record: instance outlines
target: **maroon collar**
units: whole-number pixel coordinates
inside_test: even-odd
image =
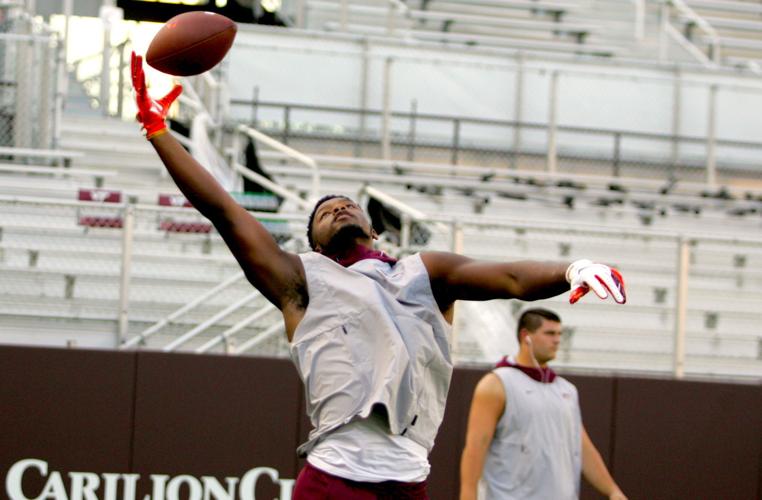
[[[515,368],[521,371],[532,379],[542,383],[552,383],[555,379],[557,375],[550,367],[540,368],[523,366],[512,361],[508,356],[504,356],[496,365],[495,368],[506,367]]]
[[[353,249],[341,256],[324,254],[322,254],[345,267],[349,267],[359,261],[366,259],[376,259],[388,263],[393,266],[398,261],[382,251],[371,249],[361,245],[356,245]]]

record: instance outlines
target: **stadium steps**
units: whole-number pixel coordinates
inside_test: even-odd
[[[178,193],[177,188],[169,177],[154,150],[142,136],[136,123],[123,121],[117,118],[97,116],[87,116],[66,113],[64,117],[62,127],[62,147],[84,152],[84,156],[75,160],[73,166],[80,169],[97,171],[102,170],[115,171],[116,175],[105,180],[103,188],[120,190],[135,197],[140,203],[155,204],[159,193]]]

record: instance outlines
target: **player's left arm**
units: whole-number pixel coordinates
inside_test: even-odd
[[[589,483],[599,492],[611,500],[627,500],[627,498],[623,493],[610,474],[600,454],[592,442],[583,426],[582,431],[582,472],[585,479]]]
[[[618,271],[605,265],[594,263],[588,260],[579,260],[572,263],[530,261],[500,262],[478,261],[461,255],[443,252],[428,252],[421,255],[429,274],[434,294],[442,310],[446,311],[455,300],[466,300],[517,299],[528,301],[544,299],[559,295],[571,289],[570,302],[574,303],[591,289],[603,300],[610,296],[618,303],[624,303],[626,299],[623,280]]]

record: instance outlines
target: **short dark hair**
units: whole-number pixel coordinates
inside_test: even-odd
[[[312,227],[316,213],[320,206],[324,203],[330,200],[338,198],[343,198],[352,201],[354,201],[350,198],[344,195],[334,194],[328,194],[319,199],[316,203],[312,211],[309,216],[307,226],[307,234],[308,242],[310,247],[313,251],[316,249],[314,240],[312,234]]]
[[[518,322],[516,333],[517,338],[520,343],[520,332],[523,329],[533,332],[541,326],[543,319],[560,323],[561,321],[560,317],[555,313],[547,309],[539,308],[532,308],[524,311],[521,315]]]

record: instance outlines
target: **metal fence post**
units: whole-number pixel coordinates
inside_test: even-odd
[[[676,179],[676,174],[677,164],[679,159],[680,147],[679,137],[681,132],[682,94],[682,74],[680,68],[675,69],[673,88],[672,125],[672,133],[671,158],[669,176],[670,179]]]
[[[409,131],[407,161],[414,161],[415,155],[416,128],[417,114],[417,100],[413,99],[411,102],[410,120]]]
[[[707,153],[706,168],[706,183],[713,188],[716,184],[716,105],[718,85],[712,84],[710,87],[708,108],[707,131],[707,142],[706,149]]]
[[[454,360],[459,354],[460,323],[458,320],[459,313],[461,306],[461,301],[456,301],[453,305],[453,316],[451,336],[451,349]],[[463,254],[464,248],[464,235],[462,223],[454,219],[451,224],[451,252],[458,254]]]
[[[110,77],[111,41],[111,21],[105,17],[102,17],[103,27],[103,46],[101,70],[100,82],[99,103],[101,109],[101,113],[105,116],[109,116],[110,84]]]
[[[258,113],[259,93],[259,86],[254,86],[253,90],[252,101],[251,127],[257,128]]]
[[[29,147],[32,134],[32,128],[36,120],[32,91],[34,87],[32,72],[36,69],[31,62],[34,46],[31,40],[16,44],[16,54],[14,70],[15,84],[14,122],[12,127],[13,139],[13,147]],[[24,22],[23,33],[29,35],[33,34],[29,23]]]
[[[615,132],[613,136],[614,138],[613,163],[613,169],[612,174],[615,178],[620,176],[621,146],[621,132]]]
[[[134,232],[134,222],[135,218],[134,207],[132,204],[127,204],[124,209],[122,235],[122,254],[120,284],[120,292],[116,346],[118,348],[126,338],[128,331],[128,326],[129,296],[131,267]]]
[[[513,138],[513,153],[511,156],[511,169],[518,169],[518,156],[521,150],[521,123],[523,119],[523,109],[524,65],[524,52],[519,52],[517,56],[517,68],[515,82],[514,120],[515,122]]]
[[[391,77],[392,57],[387,57],[384,64],[383,79],[383,99],[381,140],[382,152],[382,158],[385,160],[391,160],[390,116],[391,114],[390,108],[391,94]]]
[[[678,269],[676,286],[675,315],[674,338],[673,365],[673,371],[676,378],[683,378],[685,370],[685,346],[688,282],[690,263],[690,241],[681,236],[677,241],[678,246],[677,265]]]
[[[125,81],[124,83],[125,50],[127,42],[126,41],[118,46],[119,52],[118,72],[117,79],[117,106],[116,117],[122,118],[123,111],[124,89]]]
[[[54,77],[56,73],[53,67],[55,58],[53,50],[56,50],[48,44],[40,44],[41,55],[40,60],[40,72],[39,115],[38,134],[34,142],[37,147],[46,148],[50,148],[51,144],[51,131],[54,114],[55,97],[51,98],[51,94],[55,93],[54,87],[55,81]]]
[[[283,127],[282,144],[288,144],[288,140],[290,133],[290,121],[291,105],[285,105],[283,109],[283,120],[284,122]]]
[[[387,12],[386,35],[389,36],[393,34],[395,29],[395,18],[394,20],[395,12],[395,7],[394,1],[388,0],[388,8]]]
[[[635,0],[634,27],[634,36],[635,40],[639,42],[643,40],[645,36],[645,0]]]
[[[369,44],[367,38],[363,38],[361,42],[362,49],[360,73],[360,89],[359,101],[360,109],[358,118],[360,135],[359,139],[355,144],[355,156],[359,157],[363,157],[363,144],[367,134],[367,118],[368,96],[368,85],[369,65],[370,61],[369,54]]]
[[[297,0],[295,11],[295,23],[297,28],[301,29],[305,29],[305,6],[306,0]]]
[[[658,51],[658,60],[662,62],[666,61],[668,52],[668,42],[667,27],[669,23],[669,7],[666,1],[660,4],[659,17],[659,28]]]
[[[547,155],[546,168],[549,173],[557,173],[557,96],[559,72],[554,70],[551,74],[549,93],[548,127],[547,150]]]
[[[57,44],[56,53],[56,85],[53,114],[52,133],[51,148],[56,150],[60,145],[62,116],[67,92],[68,83],[67,79],[68,77],[66,65],[66,42],[60,39]],[[64,160],[56,160],[62,162]]]
[[[348,19],[348,0],[341,0],[340,7],[340,28],[343,32],[347,31]]]
[[[410,215],[402,212],[401,217],[400,242],[401,251],[405,252],[409,250],[411,242],[411,229],[412,223]]]
[[[463,225],[458,221],[456,220],[451,223],[451,253],[463,254],[464,244]]]
[[[452,140],[451,165],[457,165],[458,161],[460,142],[461,121],[458,117],[453,120],[453,136]]]

